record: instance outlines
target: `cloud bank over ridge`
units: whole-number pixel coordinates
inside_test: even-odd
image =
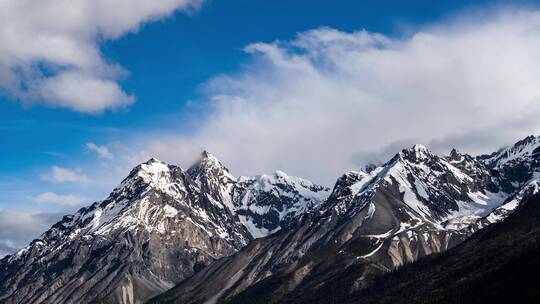
[[[540,133],[540,123],[536,118],[540,112],[540,13],[535,11],[518,11],[495,12],[486,18],[458,18],[420,30],[410,36],[390,37],[365,31],[345,32],[330,28],[320,28],[301,33],[291,41],[258,42],[245,47],[245,51],[253,54],[253,61],[236,74],[217,76],[206,85],[208,112],[193,135],[178,135],[173,132],[160,132],[139,146],[150,154],[170,161],[183,163],[204,148],[218,155],[236,172],[244,174],[282,169],[291,173],[330,183],[342,172],[356,168],[368,162],[385,160],[402,147],[418,142],[428,145],[438,152],[447,152],[454,146],[471,153],[488,152],[532,133]]]

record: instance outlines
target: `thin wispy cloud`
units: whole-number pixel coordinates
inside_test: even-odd
[[[30,198],[37,203],[45,204],[46,203],[51,203],[70,206],[78,206],[88,202],[87,198],[81,195],[75,194],[57,194],[53,192],[45,192],[32,197]]]
[[[50,171],[50,172],[41,176],[42,179],[48,181],[56,183],[76,183],[82,185],[90,184],[91,180],[83,173],[79,172],[69,169],[57,166],[53,166]]]
[[[87,149],[94,152],[98,155],[98,157],[109,160],[111,160],[115,158],[113,153],[105,146],[100,146],[90,142],[85,145],[86,149]]]

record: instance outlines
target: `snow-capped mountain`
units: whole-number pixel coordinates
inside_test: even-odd
[[[331,190],[277,170],[274,174],[235,178],[213,155],[205,151],[197,162],[187,170],[152,159],[136,167],[107,198],[64,218],[32,243],[15,254],[0,260],[0,303],[139,303],[176,286],[153,301],[159,302],[226,302],[257,294],[278,302],[300,290],[307,292],[318,289],[338,274],[354,267],[359,275],[347,289],[360,290],[373,276],[432,253],[443,251],[460,243],[476,231],[510,216],[523,199],[539,191],[540,139],[532,136],[492,154],[475,157],[452,150],[448,156],[437,156],[420,144],[399,152],[385,164],[343,174]]]
[[[318,292],[295,294],[294,304],[332,303],[397,304],[419,303],[430,304],[453,303],[469,304],[478,303],[537,303],[540,295],[536,278],[540,263],[540,247],[538,241],[540,237],[540,195],[537,187],[533,186],[527,193],[515,202],[520,205],[507,219],[479,231],[457,246],[449,250],[447,254],[431,256],[406,266],[394,272],[384,274],[367,288],[352,294],[338,287],[348,285],[355,278],[354,269],[342,273]],[[257,298],[251,297],[249,303],[257,303]],[[246,302],[238,300],[234,303]]]
[[[277,171],[273,174],[250,177],[243,176],[236,178],[231,175],[228,169],[224,166],[212,155],[205,150],[200,160],[188,169],[188,173],[204,192],[214,198],[214,203],[228,209],[232,214],[237,215],[242,225],[246,227],[252,237],[257,238],[264,237],[275,232],[288,225],[294,218],[315,207],[325,200],[330,195],[330,188],[314,184],[307,180],[288,175],[281,171]]]
[[[359,268],[361,274],[350,288],[361,289],[374,274],[383,272],[431,253],[443,251],[461,242],[480,228],[503,220],[514,211],[524,195],[536,191],[539,167],[538,162],[540,142],[536,136],[528,138],[490,155],[474,157],[453,150],[448,156],[436,156],[421,144],[403,150],[382,166],[368,170],[348,172],[339,178],[329,198],[317,208],[297,218],[287,229],[262,239],[253,241],[233,256],[219,260],[157,299],[157,303],[181,302],[190,303],[203,301],[216,302],[227,302],[237,299],[257,298],[276,303],[294,296],[295,292],[318,288],[335,275],[351,267]]]
[[[250,231],[258,231],[255,237],[264,236],[290,221],[289,215],[298,215],[309,206],[318,205],[324,198],[325,188],[297,178],[289,177],[261,186],[255,182],[261,177],[236,179],[211,153],[204,152],[199,161],[187,170],[152,159],[136,167],[107,198],[64,218],[32,243],[15,254],[0,260],[0,303],[87,303],[95,301],[109,303],[139,303],[172,287],[216,259],[232,254],[250,242],[253,237]],[[290,201],[287,205],[275,197],[290,195]],[[266,212],[247,212],[251,206],[256,206]],[[276,221],[273,212],[279,210],[284,215]],[[239,217],[240,210],[246,211]]]
[[[281,229],[288,226],[296,217],[314,208],[320,203],[326,199],[330,193],[330,189],[322,186],[316,185],[306,180],[296,177],[289,176],[285,173],[281,171],[277,171],[271,175],[263,175],[252,177],[241,177],[238,182],[234,190],[233,199],[235,203],[235,210],[242,222],[254,238],[264,237]]]

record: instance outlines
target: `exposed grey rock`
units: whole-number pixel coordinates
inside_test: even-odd
[[[473,157],[454,151],[447,157],[438,157],[420,144],[402,151],[384,165],[368,170],[348,173],[339,178],[329,198],[314,210],[303,215],[286,229],[266,238],[255,240],[233,256],[219,260],[153,301],[155,303],[224,303],[258,293],[257,299],[262,303],[278,303],[286,298],[290,301],[298,290],[317,289],[337,273],[342,273],[350,267],[362,267],[361,275],[351,288],[351,292],[363,287],[374,274],[391,269],[432,253],[443,251],[460,243],[482,226],[503,220],[516,208],[519,195],[527,184],[538,177],[537,150],[538,142],[537,138],[531,138],[488,156]]]
[[[340,177],[332,190],[278,171],[270,175],[236,178],[210,153],[204,152],[198,162],[186,170],[153,159],[135,168],[107,199],[80,210],[74,215],[68,216],[16,254],[0,260],[0,303],[139,303],[178,285],[152,301],[173,303],[234,302],[258,291],[264,301],[277,303],[298,291],[315,290],[352,267],[358,270],[358,276],[348,288],[352,291],[363,288],[376,275],[435,252],[443,251],[461,242],[478,229],[505,219],[517,208],[522,198],[538,191],[540,139],[529,137],[513,145],[490,155],[475,157],[454,150],[446,157],[436,156],[421,144],[402,151],[385,164],[347,173]]]
[[[0,303],[139,303],[170,288],[215,260],[238,251],[252,239],[251,233],[237,215],[237,210],[243,205],[233,199],[246,197],[249,191],[250,203],[269,210],[286,210],[281,206],[266,206],[280,200],[272,199],[274,195],[282,193],[284,189],[274,190],[274,184],[268,184],[263,190],[248,184],[245,180],[258,180],[245,178],[239,183],[218,160],[208,152],[204,152],[199,161],[187,170],[152,159],[136,167],[122,183],[103,201],[81,209],[76,214],[66,216],[38,239],[16,254],[0,260]],[[292,186],[286,190],[297,195],[296,200],[311,206],[320,203],[303,197],[304,189],[296,189]],[[274,231],[289,219],[280,219],[275,224]],[[325,189],[314,185],[314,190]]]

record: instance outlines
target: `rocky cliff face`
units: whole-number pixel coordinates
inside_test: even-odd
[[[336,287],[346,285],[352,273],[347,272],[325,287],[326,293],[306,294],[296,298],[294,303],[328,303],[332,301],[340,303],[374,303],[378,304],[421,303],[456,303],[456,298],[461,303],[536,303],[540,295],[540,291],[537,286],[537,271],[540,266],[540,200],[538,181],[530,184],[515,202],[518,206],[507,219],[478,231],[462,243],[451,249],[445,254],[430,256],[401,268],[397,271],[383,275],[367,288],[352,294],[340,292]]]
[[[250,231],[263,225],[265,212],[246,213],[242,221],[238,214],[239,210],[249,210],[250,204],[266,210],[280,210],[287,214],[291,213],[298,214],[304,210],[286,210],[286,206],[274,206],[276,198],[284,191],[271,183],[261,189],[246,181],[258,178],[242,178],[242,182],[237,181],[215,157],[205,151],[199,161],[187,170],[152,159],[134,168],[127,178],[105,199],[64,218],[31,244],[17,253],[0,260],[0,303],[87,303],[91,302],[114,303],[139,303],[172,287],[218,258],[230,255],[245,246],[254,237]],[[309,206],[317,205],[316,196],[303,197],[307,192],[296,183],[286,190],[296,194],[294,202],[301,202]],[[272,224],[258,238],[278,229],[289,220],[285,217],[270,220]],[[263,219],[260,225],[245,225],[255,215]],[[310,184],[314,190],[324,192],[324,188]],[[248,204],[242,203],[239,198],[249,197]],[[297,205],[290,203],[291,208]]]
[[[210,153],[204,152],[196,163],[187,170],[152,159],[134,168],[127,178],[105,199],[64,218],[27,247],[0,260],[0,303],[140,303],[162,293],[154,302],[188,303],[249,302],[268,303],[294,299],[294,295],[315,292],[354,268],[355,277],[345,287],[349,293],[362,289],[377,275],[429,254],[443,251],[458,244],[480,229],[503,220],[512,214],[522,200],[538,190],[540,155],[540,139],[530,137],[490,155],[474,157],[453,150],[448,156],[437,156],[420,144],[399,152],[385,164],[343,174],[336,182],[332,190],[278,171],[273,174],[236,178]]]
[[[504,220],[517,206],[521,196],[529,191],[538,176],[538,138],[530,137],[512,146],[487,156],[472,157],[453,150],[449,156],[439,157],[420,145],[402,151],[381,167],[373,168],[367,172],[348,172],[338,179],[330,197],[314,210],[301,216],[286,229],[263,239],[253,241],[236,255],[218,261],[154,301],[156,302],[209,303],[256,299],[262,303],[279,302],[302,290],[317,289],[352,266],[363,269],[350,288],[354,290],[361,289],[374,275],[435,252],[443,251],[461,242],[481,227]]]
[[[281,171],[277,171],[271,175],[263,175],[252,177],[243,177],[239,179],[233,194],[233,200],[235,203],[235,209],[241,221],[247,228],[253,237],[257,238],[266,236],[290,225],[296,217],[304,213],[313,209],[326,199],[330,193],[330,189],[300,178],[289,176],[285,173]]]

